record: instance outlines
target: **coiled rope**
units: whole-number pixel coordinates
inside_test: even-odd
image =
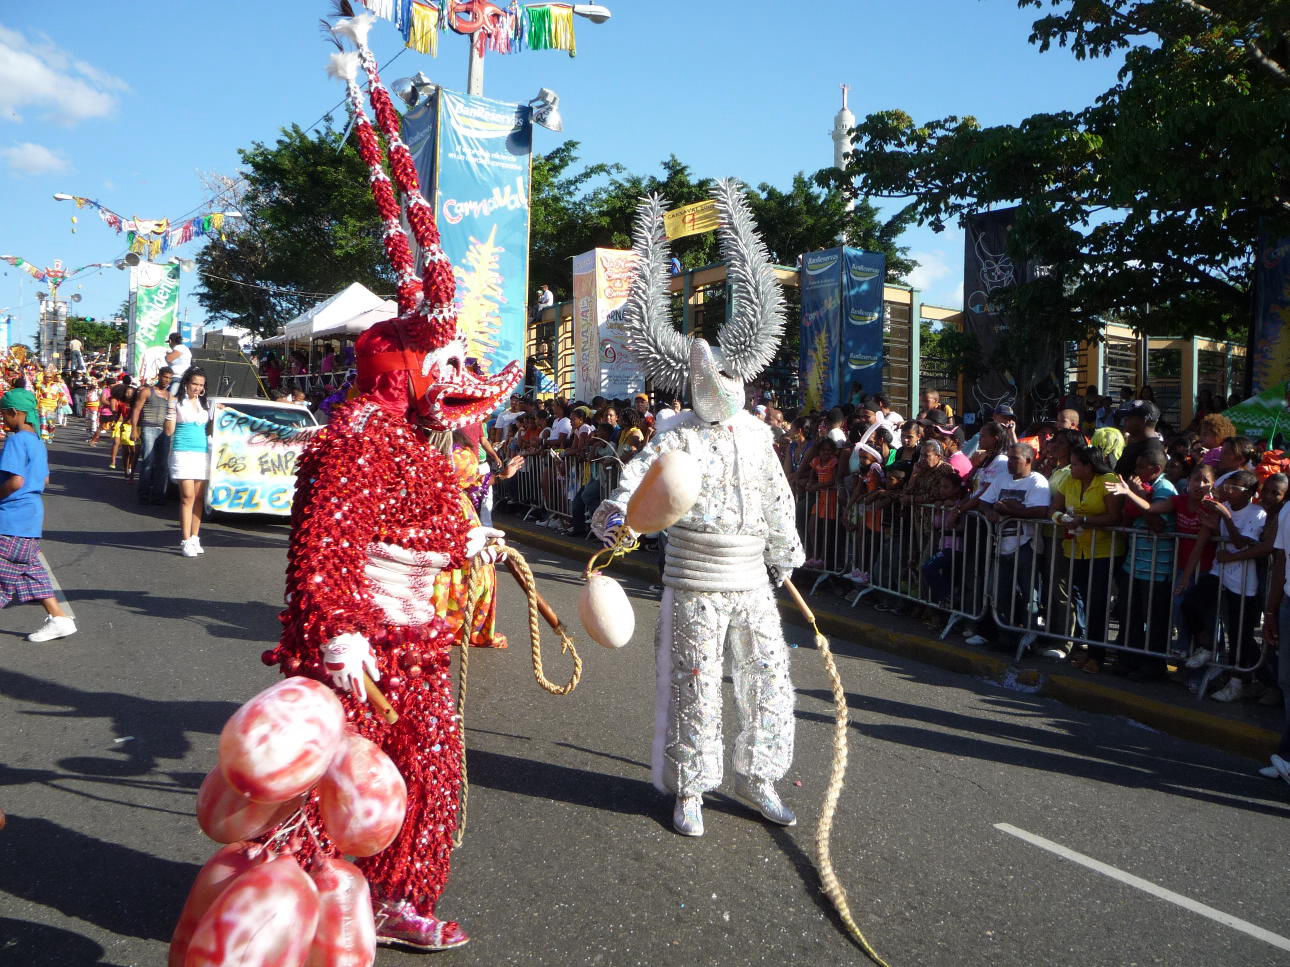
[[[541,652],[540,598],[531,568],[517,550],[508,546],[504,552],[509,569],[521,586],[527,597],[532,666],[537,684],[550,694],[563,696],[571,693],[580,682],[583,665],[572,639],[563,625],[557,619],[551,622],[560,640],[562,654],[570,654],[573,667],[570,678],[564,685],[557,685],[546,678]],[[465,836],[469,793],[464,721],[469,675],[470,638],[476,613],[484,591],[484,566],[470,566],[467,595],[463,610],[456,710],[458,726],[461,730],[461,781],[457,830],[454,835],[454,847],[459,847]]]

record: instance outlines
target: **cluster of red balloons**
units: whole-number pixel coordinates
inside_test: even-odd
[[[303,817],[300,810],[316,790],[323,829],[341,854],[371,856],[391,844],[403,824],[407,803],[406,785],[393,762],[372,742],[345,729],[345,711],[330,688],[312,679],[296,677],[281,681],[252,698],[229,719],[220,735],[218,764],[205,779],[198,794],[197,819],[205,834],[224,845],[201,869],[187,899],[171,943],[168,967],[367,967],[375,961],[376,938],[369,886],[358,868],[339,856],[317,855],[305,870],[294,855],[292,836],[279,846],[275,837],[263,845],[252,840]]]

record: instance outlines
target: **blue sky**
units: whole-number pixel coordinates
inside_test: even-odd
[[[830,131],[843,82],[851,84],[854,114],[899,107],[919,119],[971,114],[988,124],[1014,121],[1034,112],[1080,107],[1113,82],[1114,64],[1079,61],[1060,50],[1041,55],[1025,41],[1036,10],[1019,11],[1012,0],[820,0],[810,3],[757,0],[702,4],[677,0],[606,0],[615,17],[601,26],[578,20],[578,57],[547,51],[487,58],[486,94],[503,100],[528,100],[541,86],[557,90],[566,122],[562,136],[539,129],[536,150],[547,151],[566,138],[580,141],[583,162],[616,161],[644,173],[673,152],[702,176],[726,176],[785,186],[797,170],[812,172],[832,162]],[[208,196],[199,177],[204,172],[236,174],[238,147],[273,138],[283,124],[312,122],[341,99],[342,89],[323,70],[329,51],[316,24],[329,5],[319,0],[228,0],[220,4],[135,4],[126,16],[110,5],[74,0],[53,17],[38,3],[0,13],[0,250],[45,266],[58,257],[71,267],[122,255],[124,243],[90,212],[50,198],[57,191],[93,197],[124,215],[157,218],[193,214]],[[929,302],[956,306],[961,300],[962,233],[918,228],[903,239],[923,265],[916,279]],[[439,59],[406,50],[384,75],[387,82],[419,70],[451,88],[464,88],[466,53],[463,38],[445,33]],[[126,294],[126,274],[110,269],[85,274],[63,289],[81,294],[83,314],[110,317]],[[36,321],[36,283],[0,262],[0,306],[15,314],[14,340],[30,340]],[[392,24],[380,22],[371,43],[383,64],[402,47]],[[194,275],[184,275],[184,304],[199,322]],[[196,241],[175,254],[192,255]]]

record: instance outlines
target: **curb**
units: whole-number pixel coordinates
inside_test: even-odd
[[[1005,684],[1020,684],[1028,691],[1052,698],[1072,707],[1098,714],[1126,717],[1163,733],[1264,763],[1276,750],[1281,736],[1271,729],[1159,700],[1061,672],[1046,673],[1036,668],[1016,668],[1006,659],[933,638],[887,628],[846,615],[820,609],[814,614],[821,629],[831,635],[957,673]],[[578,561],[591,557],[592,547],[507,515],[504,529],[524,543]],[[651,561],[628,557],[615,560],[609,570],[655,584],[659,573]],[[790,601],[777,600],[784,619],[800,623],[801,616]]]

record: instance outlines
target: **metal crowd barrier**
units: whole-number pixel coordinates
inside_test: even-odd
[[[585,453],[575,453],[570,450],[544,449],[536,453],[526,453],[524,467],[510,480],[496,482],[501,498],[524,508],[523,517],[526,521],[538,514],[571,522],[574,499],[591,480],[597,469],[600,475],[600,500],[616,489],[623,465],[616,457],[594,458]],[[585,508],[588,521],[598,505],[599,498]]]
[[[1067,556],[1079,540],[1049,520],[990,519],[976,510],[962,515],[944,505],[908,503],[896,495],[873,502],[849,502],[841,487],[797,491],[797,525],[808,558],[805,570],[817,574],[811,593],[831,578],[852,582],[851,607],[872,594],[935,609],[945,616],[940,638],[945,638],[960,622],[975,622],[984,632],[1016,634],[1015,657],[1048,641],[1068,652],[1075,645],[1136,656],[1141,661],[1182,665],[1203,648],[1211,653],[1198,686],[1202,697],[1210,682],[1225,672],[1249,674],[1264,668],[1268,654],[1259,631],[1267,567],[1252,561],[1238,566],[1248,568],[1257,593],[1248,596],[1225,591],[1220,579],[1203,575],[1180,595],[1174,592],[1186,563],[1183,546],[1192,536],[1122,527],[1092,529],[1087,539],[1091,557]],[[523,507],[525,520],[539,514],[569,522],[574,498],[590,478],[592,460],[570,451],[545,449],[527,456],[525,466],[513,480],[500,482],[504,498]],[[622,464],[615,459],[602,464],[601,499],[616,488]]]
[[[1255,673],[1267,663],[1267,650],[1258,629],[1266,587],[1266,562],[1248,561],[1228,563],[1234,583],[1254,588],[1251,595],[1226,590],[1220,576],[1200,575],[1185,588],[1179,586],[1192,536],[1121,527],[1096,529],[1094,539],[1109,542],[1110,557],[1068,557],[1065,529],[1050,522],[1001,521],[994,557],[990,598],[994,620],[1000,628],[1023,635],[1016,652],[1018,659],[1031,641],[1043,638],[1112,650],[1153,661],[1183,664],[1203,649],[1210,653],[1198,688],[1202,696],[1210,681],[1223,672]],[[1025,530],[1030,534],[1025,546],[1005,555],[1004,537],[1022,537]],[[1220,542],[1217,549],[1235,549]]]
[[[1180,666],[1203,649],[1209,652],[1198,687],[1202,697],[1210,682],[1225,672],[1253,674],[1266,666],[1267,651],[1258,630],[1266,584],[1265,563],[1252,561],[1227,565],[1247,569],[1255,594],[1247,595],[1225,591],[1220,577],[1201,575],[1181,595],[1174,592],[1186,564],[1185,546],[1194,536],[1122,527],[1092,529],[1087,539],[1096,557],[1067,556],[1066,529],[1046,520],[1003,518],[993,522],[977,511],[958,516],[943,505],[903,503],[898,496],[875,503],[848,502],[842,489],[797,490],[797,522],[806,553],[808,570],[818,575],[811,592],[833,577],[854,583],[851,606],[874,594],[935,609],[945,616],[942,639],[961,621],[977,622],[982,632],[1016,634],[1015,657],[1047,640],[1068,652],[1074,645],[1137,656],[1139,663],[1157,661]]]

